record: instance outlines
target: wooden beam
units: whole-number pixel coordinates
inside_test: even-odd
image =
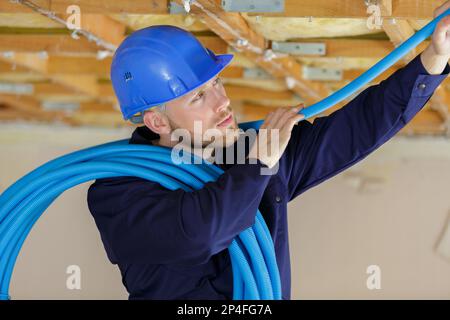
[[[0,121],[14,121],[21,120],[32,121],[47,122],[45,123],[51,122],[55,120],[53,115],[42,112],[41,114],[25,112],[22,112],[16,109],[11,108],[7,108],[5,109],[0,109]]]
[[[73,39],[70,35],[63,35],[55,34],[51,35],[43,34],[0,34],[0,51],[37,52],[45,51],[52,56],[70,53],[70,57],[63,57],[69,62],[71,58],[89,58],[94,59],[99,49],[94,43],[88,41],[82,37],[77,40]],[[380,58],[385,56],[393,50],[394,46],[392,42],[387,40],[347,39],[339,39],[315,38],[313,39],[302,39],[297,41],[306,42],[318,42],[326,44],[326,54],[322,57],[367,57]],[[201,43],[217,54],[227,53],[228,49],[228,44],[224,40],[217,36],[197,36]],[[419,53],[428,46],[429,41],[424,41],[416,48]],[[92,57],[85,57],[90,54]]]
[[[397,47],[413,35],[415,34],[415,30],[411,26],[407,20],[391,19],[384,18],[382,24],[383,28],[386,33],[395,47]],[[416,48],[412,48],[403,58],[404,61],[409,61],[413,59],[416,55]],[[422,43],[422,49],[425,47]]]
[[[94,102],[90,101],[92,102],[86,102],[80,103],[80,109],[78,109],[82,112],[97,112],[100,114],[107,112],[105,113],[113,113],[120,114],[120,111],[116,110],[111,103],[106,103],[98,102]]]
[[[337,1],[321,0],[304,0],[300,1],[294,0],[285,0],[285,9],[283,13],[252,13],[251,15],[273,16],[278,17],[282,16],[287,17],[316,17],[339,18],[366,18],[370,15],[367,12],[367,7],[364,1],[354,0],[341,0]],[[381,12],[381,16],[391,15],[391,12],[387,11],[385,6]]]
[[[227,53],[228,49],[228,44],[224,40],[217,36],[196,36],[197,39],[206,47],[211,50],[216,54],[223,54]]]
[[[434,10],[445,2],[445,0],[392,0],[392,16],[397,18],[420,19],[432,19]]]
[[[110,99],[115,99],[115,94],[111,83],[110,82],[106,82],[104,83],[100,83],[98,84],[99,90],[99,96],[103,98]]]
[[[98,14],[82,11],[81,4],[87,8],[93,5],[85,1],[71,1],[70,3],[66,1],[56,0],[52,2],[38,3],[25,0],[17,0],[17,4],[32,10],[50,19],[55,21],[65,27],[69,28],[69,18],[73,13],[73,6],[79,5],[78,15],[80,19],[78,27],[74,32],[80,34],[84,37],[88,38],[89,41],[94,40],[96,45],[104,50],[114,51],[123,40],[125,36],[126,25],[104,14]],[[105,1],[96,1],[96,5],[106,5]],[[63,11],[57,9],[60,5]]]
[[[225,85],[225,89],[227,94],[230,99],[235,100],[260,100],[264,99],[273,100],[289,100],[296,99],[294,95],[290,90],[280,91],[274,91],[255,88],[241,86],[231,85]]]
[[[81,110],[72,114],[70,120],[79,125],[87,126],[104,127],[108,128],[115,127],[123,127],[136,126],[128,121],[124,121],[120,112],[116,111],[108,112],[90,111]]]
[[[221,77],[226,78],[242,78],[244,74],[244,68],[230,65],[228,67],[223,70],[220,74]]]
[[[13,66],[19,66],[28,70],[34,71],[40,73],[47,73],[47,62],[48,64],[47,58],[35,53],[14,52],[10,55],[0,55],[0,60]]]
[[[81,94],[87,94],[93,97],[97,97],[99,94],[99,90],[97,78],[95,75],[83,74],[78,75],[60,74],[53,74],[51,78],[56,82],[64,85],[72,89]]]
[[[40,102],[33,97],[29,96],[22,96],[10,94],[5,94],[1,93],[0,96],[0,102],[6,105],[16,112],[22,115],[21,116],[20,119],[33,119],[49,121],[61,121],[66,123],[70,123],[67,116],[64,112],[58,111],[47,111],[42,109]]]
[[[8,34],[2,33],[0,36],[0,51],[37,52],[45,51],[50,54],[67,54],[85,56],[89,53],[95,55],[99,49],[94,42],[89,42],[86,38],[82,37],[75,39],[69,34],[32,34],[28,33],[14,34]],[[121,43],[124,38],[125,25],[110,18],[102,15],[85,14],[82,27],[108,42],[112,43],[117,46]],[[196,37],[202,44],[217,54],[227,53],[228,44],[218,36],[204,35],[200,35]]]
[[[98,102],[88,102],[80,103],[80,109],[68,114],[63,111],[49,111],[42,109],[40,102],[33,97],[27,96],[21,96],[9,94],[0,94],[0,103],[7,108],[0,108],[0,121],[9,120],[43,121],[48,122],[61,121],[67,124],[74,125],[86,125],[106,127],[115,127],[128,125],[122,118],[121,113],[110,104]]]
[[[77,92],[94,96],[98,95],[97,77],[95,75],[83,74],[78,75],[64,74],[52,74],[51,77],[48,73],[48,59],[44,57],[39,56],[39,54],[31,53],[14,53],[13,55],[5,57],[6,56],[0,56],[0,60],[6,61],[11,64],[15,64],[50,77],[54,81],[74,90]]]
[[[28,53],[18,53],[14,52],[9,56],[4,56],[3,58],[14,64],[18,64],[31,70],[40,72],[45,75],[49,75],[52,80],[83,94],[87,94],[93,97],[97,96],[99,92],[96,75],[86,74],[78,74],[76,75],[64,73],[58,73],[57,69],[53,68],[49,74],[48,61],[45,59],[36,59],[36,55]],[[104,41],[115,48],[124,39],[125,30],[125,25],[110,18],[102,15],[84,14],[81,22],[85,24],[83,30],[90,32],[98,40]],[[28,62],[33,58],[33,63]],[[27,58],[25,61],[23,57]]]
[[[367,7],[365,1],[355,0],[342,0],[338,1],[320,0],[285,0],[285,9],[283,13],[249,13],[252,15],[279,17],[309,17],[342,18],[366,18],[370,15],[367,11]],[[380,7],[382,17],[392,17],[406,19],[432,19],[434,9],[443,4],[446,0],[380,0],[382,5]]]
[[[101,0],[91,1],[93,0],[32,0],[33,3],[44,9],[60,14],[66,13],[67,7],[71,5],[78,5],[80,8],[82,13],[99,13],[103,14],[114,13],[153,14],[161,14],[168,13],[168,0],[125,0],[121,1]],[[30,10],[26,6],[6,0],[0,1],[0,12],[17,13],[24,12],[29,14]]]
[[[96,14],[83,13],[81,16],[81,28],[94,34],[103,40],[117,47],[118,47],[125,37],[126,25],[103,14]]]
[[[50,35],[44,34],[0,34],[0,51],[31,52],[37,52],[44,51],[55,54],[74,53],[83,54],[90,53],[95,55],[99,49],[94,42],[89,42],[86,38],[81,37],[77,40],[68,35],[64,35],[54,34]]]
[[[60,56],[56,56],[50,55],[48,62],[48,74],[71,74],[75,75],[82,74],[86,74],[95,75],[102,78],[109,78],[111,62],[113,58],[109,57],[99,60],[93,57],[78,57]]]
[[[370,58],[381,58],[392,52],[396,44],[388,40],[377,40],[355,39],[328,39],[320,38],[318,39],[303,39],[298,41],[309,43],[307,42],[315,42],[324,43],[326,47],[326,54],[319,57],[347,57]],[[428,46],[429,41],[425,41],[417,46],[417,51],[420,52]]]
[[[68,88],[65,86],[61,84],[52,82],[43,82],[39,83],[39,82],[33,84],[33,94],[37,96],[42,96],[63,95],[74,95],[77,93],[72,89]]]
[[[0,102],[14,108],[14,109],[25,112],[45,112],[41,107],[40,102],[33,97],[29,96],[10,94],[0,93]]]
[[[32,2],[47,10],[60,14],[65,13],[68,5],[79,5],[82,13],[87,13],[108,14],[112,13],[145,14],[168,14],[168,0],[123,0],[119,1],[103,0],[94,1],[90,0],[33,0]],[[356,0],[342,0],[338,1],[322,0],[285,0],[285,9],[283,13],[250,13],[250,15],[275,16],[298,17],[312,17],[347,18],[368,18],[367,8],[364,1]],[[409,19],[432,19],[434,9],[443,4],[446,0],[391,0],[391,11],[389,11],[389,6],[381,6],[381,15],[384,17],[391,17]],[[23,12],[27,13],[31,12],[27,7],[5,0],[0,2],[0,12],[14,13]],[[219,6],[221,0],[211,0]],[[387,0],[380,0],[383,4]]]
[[[10,62],[5,62],[0,60],[0,73],[12,73],[10,72],[24,73],[29,71],[30,70],[25,67],[19,66],[15,66],[9,63]]]

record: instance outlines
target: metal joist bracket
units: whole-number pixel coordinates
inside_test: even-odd
[[[169,14],[186,14],[186,11],[183,5],[178,4],[176,1],[170,1],[169,4]]]
[[[31,84],[11,83],[0,83],[0,93],[15,94],[21,95],[21,94],[25,95],[29,95],[33,94],[34,88],[35,87]]]
[[[223,10],[229,12],[252,12],[256,13],[271,12],[276,12],[280,13],[284,12],[285,2],[284,0],[222,0],[221,3]]]
[[[279,52],[287,53],[295,55],[305,55],[324,56],[326,53],[326,47],[325,43],[300,42],[282,42],[272,41],[272,50]]]
[[[273,78],[268,72],[263,69],[259,68],[244,68],[243,73],[243,78],[248,79],[271,79]]]
[[[342,70],[332,69],[321,68],[305,66],[303,68],[303,78],[309,80],[330,81],[341,81],[343,78],[343,74]]]
[[[44,110],[49,111],[61,111],[72,112],[76,111],[80,109],[80,103],[76,102],[70,102],[50,101],[42,101],[41,106]]]

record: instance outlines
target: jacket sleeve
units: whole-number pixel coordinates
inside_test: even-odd
[[[316,118],[312,123],[305,121],[301,122],[293,129],[290,141],[284,155],[287,170],[286,174],[287,186],[290,200],[312,187],[335,175],[361,160],[391,138],[413,118],[423,107],[430,98],[437,86],[443,81],[450,71],[448,63],[441,75],[429,75],[423,66],[419,54],[409,63],[378,84],[367,88],[346,105],[328,116]]]
[[[258,160],[256,164],[243,163],[235,165],[223,173],[216,181],[206,183],[203,188],[189,192],[180,189],[174,190],[165,189],[160,184],[135,177],[124,177],[98,180],[88,189],[88,205],[96,223],[109,258],[113,263],[192,264],[206,263],[213,255],[227,248],[238,234],[254,224],[257,208],[271,176],[260,174],[260,169],[267,167]]]

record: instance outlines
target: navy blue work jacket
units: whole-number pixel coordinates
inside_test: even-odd
[[[419,56],[378,84],[368,87],[342,108],[328,116],[316,118],[313,122],[303,121],[294,127],[289,143],[279,162],[278,172],[274,175],[260,175],[263,163],[251,164],[218,165],[226,171],[217,181],[208,183],[201,189],[189,193],[180,189],[174,191],[166,189],[157,183],[134,177],[122,177],[98,179],[90,186],[87,199],[89,208],[98,228],[109,260],[120,268],[123,283],[129,294],[129,299],[232,299],[233,281],[228,246],[239,233],[254,224],[256,211],[259,207],[273,238],[282,284],[282,299],[291,299],[291,273],[288,234],[287,203],[307,190],[332,177],[361,160],[391,138],[418,113],[450,71],[449,65],[441,75],[429,75],[425,70]],[[151,140],[158,138],[157,134],[143,126],[136,129],[129,140],[129,144],[150,144]]]

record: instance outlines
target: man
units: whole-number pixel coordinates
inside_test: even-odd
[[[255,143],[245,151],[246,158],[255,162],[217,164],[226,172],[217,181],[208,183],[201,189],[190,192],[166,189],[157,183],[134,177],[122,177],[99,179],[90,187],[88,194],[89,208],[99,229],[109,260],[120,267],[123,283],[130,294],[129,299],[232,299],[232,272],[227,248],[238,234],[253,225],[256,211],[260,209],[272,236],[282,283],[282,299],[290,299],[291,279],[287,217],[287,203],[302,193],[358,162],[391,138],[415,116],[430,98],[436,88],[449,73],[450,41],[447,33],[450,27],[450,17],[445,17],[437,26],[429,46],[407,65],[379,84],[367,88],[345,106],[328,116],[315,119],[313,123],[301,120],[300,108],[279,108],[267,116],[261,128],[279,132],[279,144],[258,135],[258,150]],[[200,43],[187,31],[168,26],[157,26],[140,30],[124,41],[114,57],[111,77],[125,118],[144,122],[133,133],[128,143],[154,145],[172,148],[180,142],[170,135],[177,129],[186,129],[193,136],[191,146],[205,148],[212,140],[202,138],[206,129],[214,129],[220,133],[212,142],[223,142],[224,152],[237,145],[237,123],[228,98],[218,75],[232,58],[228,55],[217,56],[201,47]],[[276,174],[262,176],[261,169],[276,167]],[[450,7],[449,1],[435,11],[436,16]],[[195,121],[201,121],[203,131],[194,131]],[[269,156],[260,149],[276,148]]]

